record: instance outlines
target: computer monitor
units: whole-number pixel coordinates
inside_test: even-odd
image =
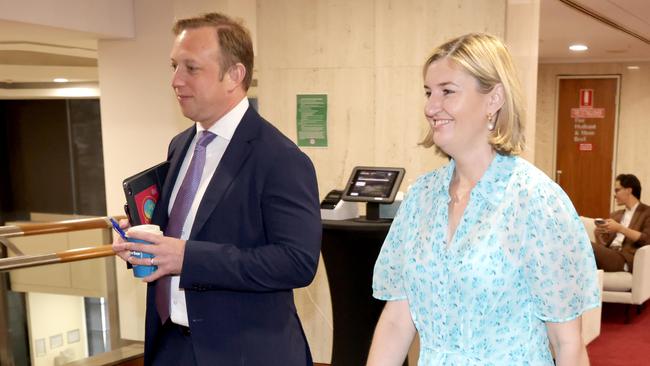
[[[348,201],[367,202],[366,208],[366,220],[379,220],[379,203],[389,204],[393,202],[396,196],[405,173],[405,169],[401,168],[377,167],[358,166],[354,168],[343,193],[342,199]]]

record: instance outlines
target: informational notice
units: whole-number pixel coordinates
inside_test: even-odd
[[[580,97],[579,102],[579,106],[575,108],[571,108],[571,117],[574,121],[574,135],[573,140],[577,145],[579,152],[590,152],[594,150],[593,140],[597,132],[598,125],[597,120],[605,118],[605,108],[594,108],[594,89],[580,89],[579,93]]]
[[[297,145],[303,147],[328,147],[327,122],[327,109],[328,107],[326,94],[298,94],[297,99]]]

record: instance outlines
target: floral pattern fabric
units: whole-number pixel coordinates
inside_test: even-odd
[[[409,190],[389,231],[375,266],[373,282],[373,296],[383,300],[408,300],[411,315],[420,337],[420,365],[553,365],[544,321],[562,322],[574,319],[589,309],[600,306],[600,296],[593,253],[587,234],[572,204],[564,192],[543,173],[522,158],[497,155],[471,193],[470,199],[451,241],[447,244],[449,185],[455,166],[454,162],[419,178]]]

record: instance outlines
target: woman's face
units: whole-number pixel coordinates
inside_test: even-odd
[[[433,138],[435,145],[452,157],[456,157],[460,154],[477,149],[491,148],[488,141],[489,133],[487,116],[489,112],[495,113],[499,109],[494,107],[496,88],[486,94],[480,92],[478,81],[450,60],[444,58],[434,62],[428,67],[424,80],[424,87],[426,96],[425,115],[433,131]]]

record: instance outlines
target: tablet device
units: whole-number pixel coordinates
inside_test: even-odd
[[[400,185],[405,173],[405,169],[401,168],[359,166],[354,168],[343,193],[342,199],[348,201],[386,203],[392,203],[399,189]]]
[[[152,217],[155,206],[159,199],[162,187],[169,168],[169,162],[163,162],[125,179],[123,182],[123,187],[127,203],[125,206],[125,210],[130,222],[131,226],[146,224],[151,222]]]

